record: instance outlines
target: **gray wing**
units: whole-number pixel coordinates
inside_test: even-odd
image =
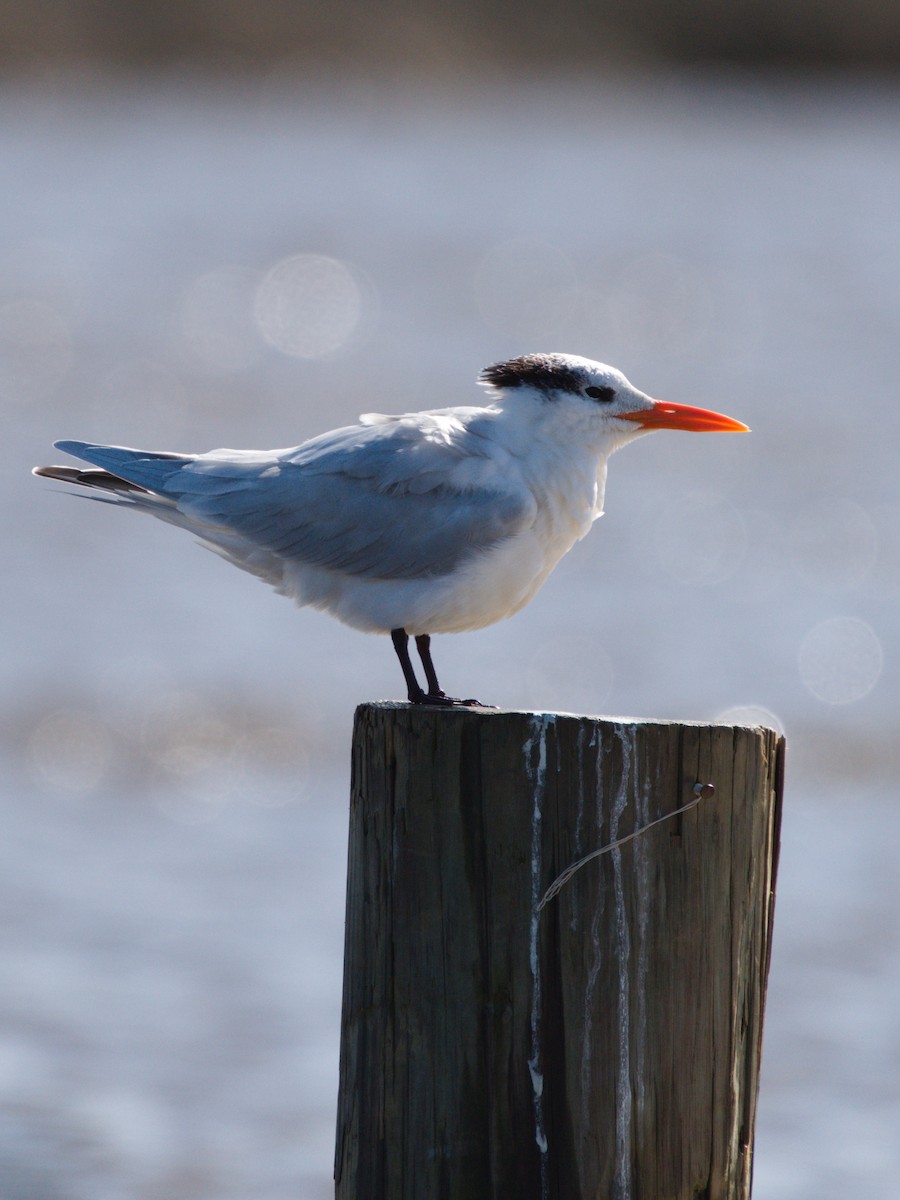
[[[489,444],[464,428],[423,432],[421,420],[399,420],[335,431],[293,450],[270,453],[219,451],[197,457],[156,454],[70,442],[56,445],[170,502],[184,519],[184,525],[214,544],[237,538],[289,560],[374,579],[410,580],[444,575],[532,524],[537,508],[533,497],[523,485],[515,486],[497,470],[496,486],[460,486],[453,473],[467,457],[492,458]]]

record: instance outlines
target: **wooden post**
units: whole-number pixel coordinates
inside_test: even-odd
[[[752,1147],[778,847],[783,740],[770,730],[500,711],[415,709],[406,705],[374,704],[358,708],[354,732],[342,1039],[335,1178],[337,1200],[745,1200],[750,1194]],[[582,866],[540,910],[539,902],[554,879],[576,860],[693,801],[695,806]],[[713,783],[716,795],[698,795],[696,784]]]

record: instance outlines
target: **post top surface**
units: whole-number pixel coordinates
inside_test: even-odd
[[[452,720],[456,719],[483,720],[507,718],[526,718],[551,723],[557,720],[587,722],[619,728],[660,727],[711,729],[740,729],[771,732],[781,739],[782,734],[777,730],[763,724],[718,722],[713,720],[705,721],[601,714],[486,707],[462,707],[414,706],[402,701],[379,700],[360,703],[357,711],[372,710],[432,718],[440,713],[441,719]]]

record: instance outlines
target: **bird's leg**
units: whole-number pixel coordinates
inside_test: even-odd
[[[428,634],[416,636],[416,644],[425,671],[429,692],[423,691],[419,684],[409,655],[408,644],[409,637],[404,628],[391,629],[391,639],[407,684],[409,703],[416,705],[431,705],[444,707],[459,706],[480,706],[477,700],[461,700],[447,696],[439,686],[430,653],[430,638]]]
[[[420,703],[433,704],[447,706],[483,707],[478,700],[470,699],[464,700],[447,696],[439,684],[431,656],[430,645],[430,635],[422,634],[415,637],[416,645],[424,670],[428,687],[428,693]]]
[[[415,637],[416,646],[423,666],[428,687],[428,694],[434,696],[441,696],[445,695],[439,684],[431,656],[430,647],[430,635],[422,634]]]
[[[421,688],[416,678],[408,650],[408,636],[404,628],[396,628],[391,631],[392,643],[400,663],[408,689],[408,699],[411,704],[421,704],[426,702],[426,695]]]

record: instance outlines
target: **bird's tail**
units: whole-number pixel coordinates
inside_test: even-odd
[[[165,483],[187,461],[186,457],[152,452],[140,452],[118,447],[95,446],[89,443],[65,441],[55,443],[56,447],[95,464],[89,467],[78,467],[54,465],[34,467],[32,474],[89,490],[92,499],[122,505],[149,513],[180,525],[186,524],[176,513],[177,497],[165,494]]]
[[[277,556],[228,527],[192,514],[179,503],[185,491],[177,482],[180,472],[194,460],[190,456],[158,452],[138,451],[127,448],[61,440],[54,446],[94,464],[90,467],[42,466],[33,469],[32,474],[85,489],[90,499],[146,513],[194,534],[202,545],[281,590],[283,586],[283,570]]]

